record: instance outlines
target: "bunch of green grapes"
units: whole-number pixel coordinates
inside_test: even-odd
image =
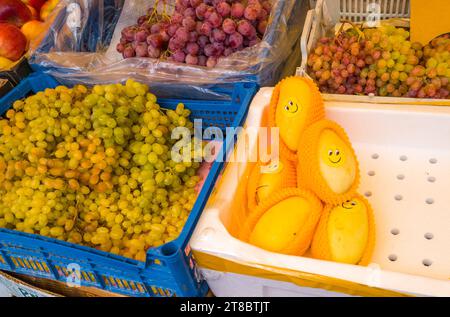
[[[105,251],[144,261],[147,249],[159,246],[177,238],[197,198],[196,186],[200,179],[196,172],[201,164],[197,161],[179,162],[172,160],[171,149],[176,140],[171,139],[171,133],[175,127],[187,127],[193,134],[193,124],[189,119],[190,111],[180,104],[173,110],[163,109],[158,105],[156,97],[148,91],[148,86],[129,80],[124,84],[97,85],[90,89],[79,84],[71,89],[61,86],[40,92],[23,100],[17,101],[0,122],[0,227],[4,227],[51,237],[96,248]]]

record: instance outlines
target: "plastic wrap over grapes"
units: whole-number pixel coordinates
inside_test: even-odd
[[[273,85],[285,74],[292,74],[300,62],[299,42],[308,1],[284,0],[195,1],[157,0],[93,0],[87,2],[83,0],[60,0],[64,2],[75,2],[80,5],[83,19],[80,29],[75,33],[66,26],[67,15],[63,5],[57,13],[49,34],[30,58],[30,64],[56,77],[61,82],[70,85],[79,83],[90,84],[122,82],[131,76],[150,85],[159,96],[175,98],[188,96],[198,99],[225,99],[230,97],[211,89],[218,83],[225,85],[239,81],[251,81],[266,86]],[[100,38],[101,32],[109,34]]]
[[[320,39],[308,58],[308,73],[318,84],[321,91],[326,93],[374,95],[383,96],[444,99],[450,98],[450,35],[443,35],[433,40],[428,45],[423,46],[419,43],[414,43],[409,40],[409,32],[403,28],[385,25],[378,28],[364,29],[360,31],[356,26],[344,32],[340,32],[334,37],[324,37]]]
[[[258,44],[264,36],[273,4],[268,0],[242,0],[238,1],[226,0],[177,0],[173,11],[169,12],[169,8],[163,6],[162,13],[158,9],[158,3],[148,9],[147,14],[139,17],[134,25],[127,26],[121,32],[120,40],[116,47],[117,51],[122,54],[123,58],[144,57],[161,58],[177,62],[210,67],[215,67],[219,58]]]
[[[16,101],[0,120],[0,227],[8,228],[55,238],[144,261],[148,248],[162,245],[178,237],[196,200],[197,192],[199,160],[179,163],[172,160],[171,149],[175,141],[171,137],[171,132],[175,127],[182,126],[193,130],[193,124],[189,119],[190,111],[180,104],[173,110],[162,109],[147,85],[129,80],[124,84],[96,85],[91,89],[79,84],[71,89],[61,85],[55,89],[47,89],[23,100]]]

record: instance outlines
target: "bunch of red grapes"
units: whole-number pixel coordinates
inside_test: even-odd
[[[220,57],[225,57],[235,52],[258,44],[264,35],[272,7],[270,0],[177,0],[174,12],[170,18],[165,18],[160,15],[155,15],[155,8],[148,9],[148,14],[139,18],[136,25],[129,26],[122,30],[120,42],[117,46],[117,51],[121,53],[124,58],[139,57],[164,58],[177,62],[210,67],[214,67]]]
[[[308,73],[316,82],[319,86],[320,91],[325,93],[373,95],[382,96],[444,99],[450,97],[450,35],[444,35],[435,39],[425,47],[418,43],[409,41],[409,33],[406,29],[389,26],[383,26],[379,28],[366,29],[361,32],[351,29],[344,32],[339,32],[335,37],[324,37],[319,40],[315,48],[308,57]]]

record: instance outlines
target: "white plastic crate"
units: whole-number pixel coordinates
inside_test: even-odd
[[[227,230],[231,215],[231,204],[236,194],[236,190],[246,167],[246,163],[228,163],[223,175],[208,203],[191,240],[192,250],[251,268],[260,268],[276,272],[290,271],[328,277],[387,290],[414,295],[450,296],[450,194],[450,108],[444,107],[380,104],[374,105],[340,102],[326,102],[327,117],[336,121],[345,128],[352,142],[360,162],[361,176],[360,193],[366,195],[374,209],[376,224],[376,243],[371,265],[367,267],[337,263],[309,258],[272,253],[243,242],[231,236]],[[288,283],[272,281],[264,276],[246,276],[253,282],[242,283],[242,275],[218,272],[228,270],[209,266],[205,271],[205,277],[214,293],[219,296],[264,296],[277,285],[288,292],[302,296],[306,294],[317,295],[317,290],[311,291],[307,288]],[[254,97],[245,126],[260,127],[264,109],[269,103],[273,88],[264,88]],[[256,136],[249,135],[249,151],[256,151]],[[322,291],[322,295],[336,295],[332,292]],[[203,264],[199,256],[199,266]]]
[[[309,77],[307,73],[307,66],[308,54],[315,46],[318,39],[326,35],[327,31],[333,28],[342,19],[350,20],[354,22],[371,21],[375,17],[383,20],[393,18],[410,18],[410,0],[318,0],[314,9],[308,11],[300,42],[302,57],[301,65],[297,68],[296,75]],[[450,100],[425,99],[415,98],[403,98],[349,95],[331,94],[323,94],[324,100],[337,100],[351,102],[382,103],[415,104],[425,104],[450,105]]]

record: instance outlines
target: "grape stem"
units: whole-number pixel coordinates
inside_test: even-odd
[[[341,22],[341,25],[337,33],[339,34],[344,32],[343,29],[345,25],[346,24],[350,24],[354,30],[358,33],[358,41],[362,40],[360,39],[365,39],[365,36],[360,27],[359,27],[354,23],[352,21],[345,19],[343,19],[339,22]],[[343,44],[338,40],[337,40],[339,44]]]

